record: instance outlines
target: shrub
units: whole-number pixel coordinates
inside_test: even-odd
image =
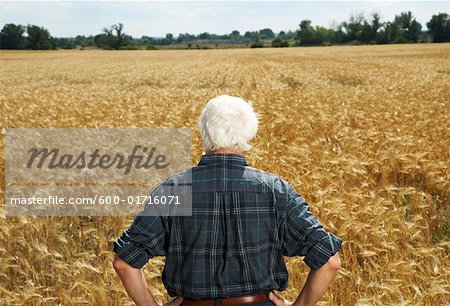
[[[285,40],[283,40],[280,45],[280,47],[289,47],[289,41]]]
[[[265,45],[261,42],[253,42],[252,44],[251,42],[250,48],[263,48],[264,46]]]
[[[357,40],[352,40],[350,41],[349,41],[345,44],[350,45],[361,45],[361,41]]]
[[[125,45],[127,46],[122,46],[118,49],[121,50],[136,50],[140,49],[136,46],[130,45]]]
[[[289,42],[285,40],[283,40],[277,37],[278,38],[273,39],[271,43],[271,46],[276,48],[279,47],[289,47]]]
[[[395,43],[400,44],[409,42],[402,36],[398,37],[395,41]]]

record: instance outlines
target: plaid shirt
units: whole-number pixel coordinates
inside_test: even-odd
[[[170,296],[179,296],[197,299],[205,299],[244,295],[286,289],[288,285],[288,273],[283,256],[304,256],[305,263],[313,270],[320,268],[340,249],[342,242],[340,238],[325,230],[309,209],[308,204],[304,199],[290,184],[279,177],[248,166],[245,156],[234,154],[210,154],[202,156],[198,166],[192,168],[192,216],[136,216],[133,222],[114,243],[114,252],[131,266],[141,269],[153,256],[165,256],[166,260],[162,278],[163,283]]]

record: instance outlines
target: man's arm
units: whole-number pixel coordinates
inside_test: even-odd
[[[298,297],[294,303],[294,305],[298,306],[315,305],[324,294],[328,288],[330,284],[336,275],[341,265],[340,257],[338,253],[337,253],[329,259],[327,263],[317,270],[311,270],[308,275],[307,280],[305,284]]]
[[[156,306],[158,305],[152,295],[148,289],[146,281],[142,271],[143,270],[133,267],[120,258],[119,256],[115,255],[113,263],[114,268],[122,282],[130,298],[134,301],[137,306],[145,305],[146,306]]]
[[[165,256],[165,236],[166,234],[163,217],[159,216],[148,216],[143,212],[136,216],[133,222],[114,242],[113,250],[115,254],[113,262],[113,266],[121,280],[130,298],[138,305],[153,306],[158,305],[148,289],[143,273],[141,269],[153,256]]]
[[[324,294],[337,273],[341,263],[338,253],[342,244],[342,239],[332,233],[325,230],[319,221],[312,213],[309,209],[309,205],[301,195],[289,184],[285,183],[280,190],[283,190],[280,203],[286,203],[285,206],[280,206],[281,212],[285,212],[286,217],[280,228],[283,237],[282,252],[284,256],[304,256],[304,261],[311,269],[305,284],[298,297],[293,305],[315,305]],[[282,305],[292,305],[272,293],[271,296]]]
[[[337,253],[331,257],[326,264],[325,264],[320,268],[316,270],[311,270],[308,275],[307,280],[304,286],[296,300],[293,304],[285,300],[281,297],[275,293],[271,292],[269,296],[272,301],[278,306],[285,306],[289,305],[298,306],[304,306],[315,305],[324,294],[328,288],[330,284],[336,275],[341,265],[340,257],[338,253]]]

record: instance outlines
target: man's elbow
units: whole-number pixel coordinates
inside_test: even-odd
[[[329,269],[337,271],[338,270],[341,268],[341,261],[339,255],[339,253],[337,253],[328,259],[327,265]]]
[[[119,273],[127,270],[132,267],[126,262],[118,256],[116,255],[115,254],[113,262],[113,266],[116,272]]]

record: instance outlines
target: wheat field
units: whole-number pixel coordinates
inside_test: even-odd
[[[4,187],[4,128],[129,127],[189,127],[193,129],[193,164],[197,163],[202,152],[197,119],[204,104],[213,97],[223,94],[235,95],[251,101],[260,116],[260,128],[246,157],[251,165],[276,174],[287,180],[303,195],[325,227],[345,240],[341,249],[342,269],[319,305],[450,305],[450,43],[382,46],[348,46],[274,49],[131,51],[106,51],[86,50],[34,52],[0,51],[0,93],[2,120],[0,184]],[[112,267],[112,242],[131,221],[129,217],[7,217],[1,203],[0,212],[0,305],[128,305],[132,304]],[[157,257],[149,261],[144,270],[151,291],[161,304],[169,299],[160,278],[165,258]],[[294,300],[305,280],[308,269],[301,258],[286,258],[290,274],[290,287],[280,295]],[[4,204],[4,188],[2,188],[0,202]]]

